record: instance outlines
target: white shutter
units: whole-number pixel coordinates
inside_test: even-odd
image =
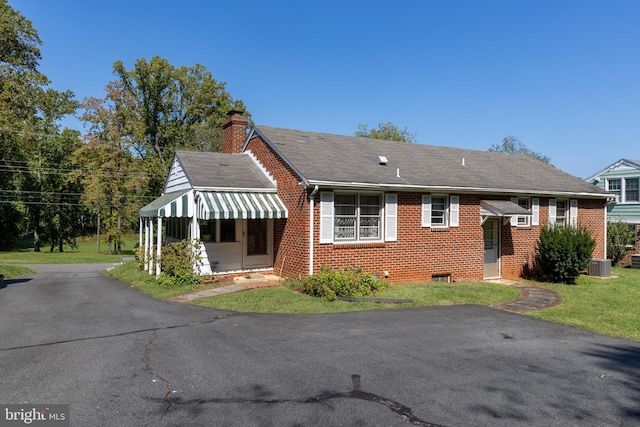
[[[422,227],[430,227],[431,225],[431,196],[429,195],[423,195],[422,198]]]
[[[334,227],[334,192],[320,192],[320,243],[333,243]]]
[[[397,241],[397,194],[385,194],[385,241]]]
[[[549,205],[548,221],[550,225],[554,225],[556,221],[556,200],[554,199],[549,199],[548,205]]]
[[[573,198],[570,202],[569,219],[569,223],[572,227],[576,227],[577,226],[578,214],[578,200]]]
[[[518,216],[516,215],[512,215],[510,218],[510,224],[512,227],[518,225]],[[518,198],[516,197],[512,197],[510,201],[516,205],[518,205]]]
[[[532,222],[532,226],[538,226],[539,224],[539,198],[533,198],[532,201],[531,210],[532,216],[531,220]]]
[[[458,227],[459,223],[459,196],[455,195],[451,195],[453,196],[450,196],[450,221],[449,225],[452,227]]]

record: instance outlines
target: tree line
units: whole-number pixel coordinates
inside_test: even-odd
[[[114,79],[106,84],[104,97],[77,100],[71,90],[60,91],[51,87],[52,82],[39,70],[41,40],[31,21],[8,5],[7,0],[0,0],[0,250],[11,249],[24,234],[33,234],[35,250],[63,251],[65,245],[75,246],[75,237],[97,233],[109,241],[108,252],[120,250],[121,237],[125,233],[137,230],[139,209],[161,195],[170,163],[176,150],[220,151],[222,138],[221,126],[229,111],[239,111],[252,118],[242,100],[234,100],[225,88],[225,83],[217,81],[203,65],[175,67],[164,58],[138,59],[130,70],[119,60],[113,64]],[[375,129],[360,123],[356,136],[415,143],[416,135],[387,121]],[[536,156],[515,138],[507,137],[501,146],[491,146],[492,151],[522,152]],[[85,126],[86,132],[60,127],[61,120],[68,115],[78,116]]]
[[[10,249],[25,233],[33,233],[35,249],[62,250],[65,245],[75,246],[75,238],[83,234],[103,233],[109,241],[109,250],[119,251],[121,234],[137,229],[139,209],[161,194],[170,163],[176,149],[218,151],[221,144],[221,125],[230,110],[241,111],[251,117],[242,101],[233,99],[226,90],[224,82],[218,82],[203,65],[174,67],[164,58],[138,59],[130,70],[119,60],[113,64],[114,80],[107,84],[104,98],[89,98],[79,101],[71,90],[60,91],[51,87],[51,82],[39,69],[41,40],[31,21],[7,4],[7,0],[0,0],[0,249]],[[79,118],[86,126],[86,132],[60,127],[60,121],[67,115],[77,115],[80,110]]]

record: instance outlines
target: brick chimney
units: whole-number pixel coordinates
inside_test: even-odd
[[[242,112],[233,110],[228,113],[228,118],[222,125],[222,153],[240,153],[241,151],[242,145],[247,136],[246,130],[248,125],[248,118],[244,116]]]

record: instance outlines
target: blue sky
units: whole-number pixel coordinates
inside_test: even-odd
[[[322,132],[352,135],[361,123],[374,127],[389,121],[416,134],[419,143],[485,150],[509,134],[518,137],[527,147],[550,157],[553,165],[583,179],[621,158],[640,159],[640,2],[633,0],[463,1],[459,0],[323,1],[286,0],[204,1],[120,0],[98,1],[9,0],[9,4],[31,20],[43,41],[41,71],[49,77],[55,90],[72,90],[78,99],[104,96],[104,86],[113,79],[112,64],[119,59],[130,70],[137,58],[165,57],[173,66],[204,64],[235,99],[242,99],[258,124]],[[81,125],[70,120],[64,123],[77,128]]]

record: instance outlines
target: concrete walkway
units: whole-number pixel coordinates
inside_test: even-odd
[[[488,282],[503,284],[516,287],[520,289],[521,293],[520,297],[515,300],[510,301],[494,305],[493,307],[496,308],[515,312],[522,313],[550,308],[560,304],[563,301],[561,295],[550,289],[523,284],[504,279],[490,280]]]
[[[278,276],[267,274],[251,274],[247,276],[235,278],[232,284],[227,285],[187,294],[169,298],[166,300],[177,302],[186,302],[208,297],[246,290],[265,287],[271,287],[280,286],[280,279]]]

